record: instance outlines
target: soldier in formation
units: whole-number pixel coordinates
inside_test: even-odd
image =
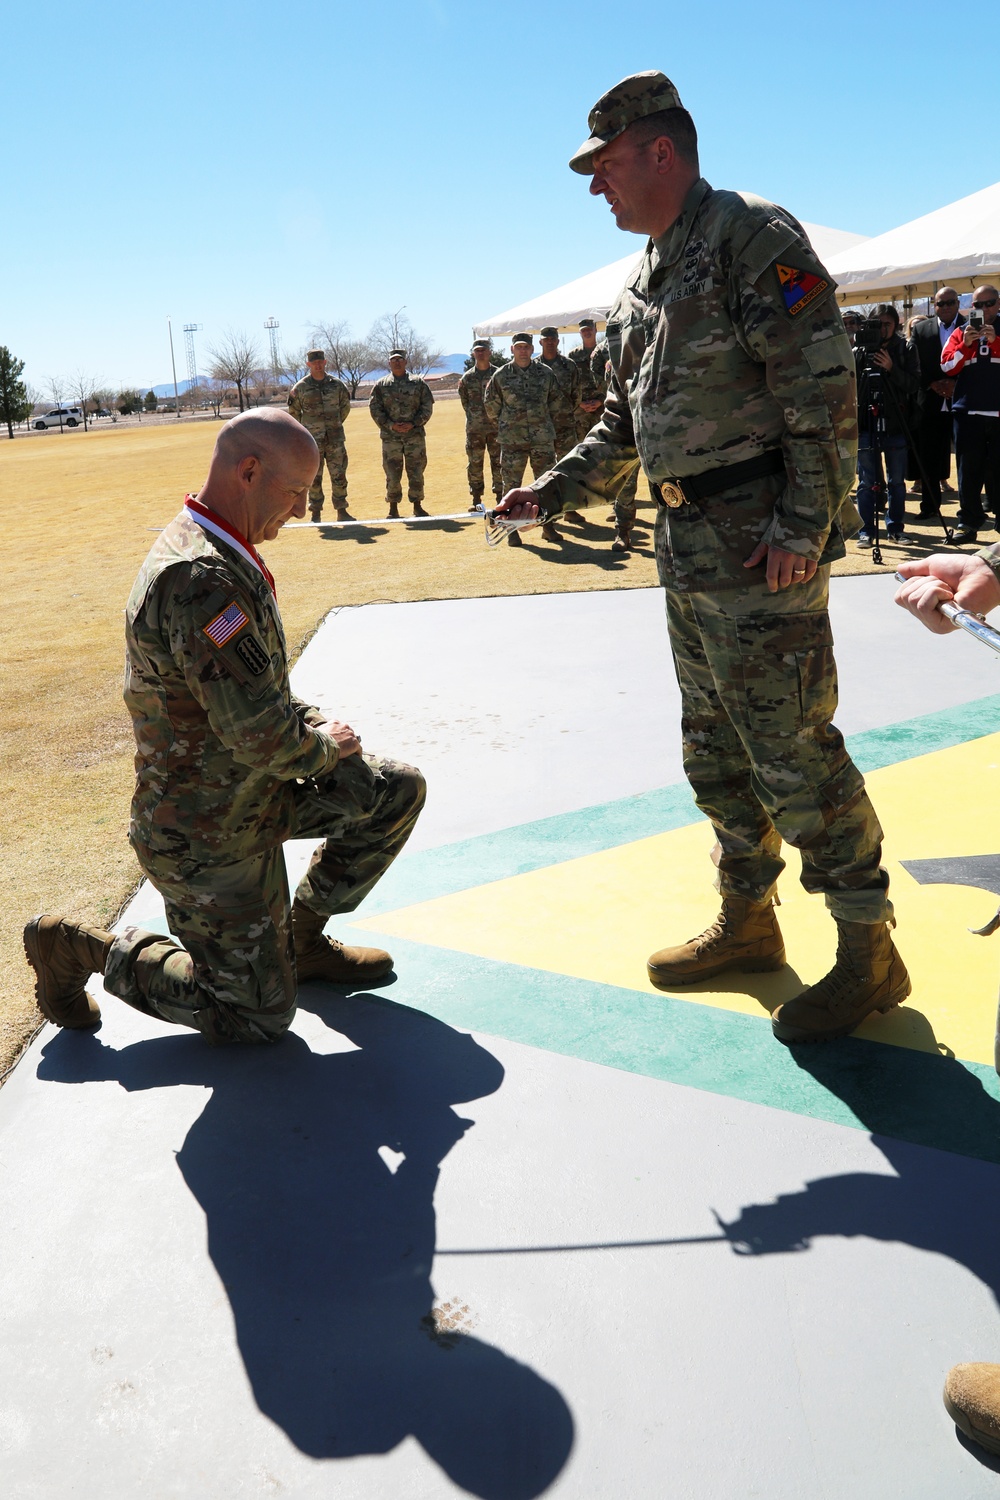
[[[541,353],[538,360],[552,375],[557,389],[558,399],[553,416],[555,431],[555,449],[557,458],[570,451],[577,441],[577,422],[579,418],[582,383],[579,370],[574,362],[559,352],[559,333],[555,326],[547,326],[540,330]],[[563,519],[579,524],[584,524],[584,518],[576,510],[563,511]]]
[[[533,339],[530,333],[519,333],[512,340],[510,361],[495,372],[485,392],[484,411],[497,426],[501,453],[502,489],[504,493],[519,486],[529,462],[536,480],[555,462],[555,417],[560,401],[554,378],[546,367],[533,359]],[[549,521],[542,527],[542,536],[549,541],[559,541],[559,534]],[[522,546],[518,532],[512,531],[508,538],[509,546]]]
[[[402,476],[405,464],[408,495],[415,517],[429,514],[424,508],[424,474],[427,462],[425,428],[433,412],[433,396],[426,382],[406,371],[406,350],[396,349],[389,354],[390,374],[375,383],[369,402],[369,410],[381,433],[382,463],[386,478],[386,498],[389,518],[398,519],[398,507],[402,497]]]
[[[637,467],[623,479],[617,494],[612,495],[613,509],[608,519],[614,521],[616,530],[611,550],[627,552],[631,550],[633,529],[636,521],[636,500],[639,471]],[[597,341],[595,334],[591,354],[591,371],[595,382],[599,381],[602,395],[602,406],[610,382],[612,370],[607,340]]]
[[[491,345],[489,339],[476,339],[472,346],[473,366],[463,374],[458,384],[458,393],[466,418],[467,475],[473,509],[482,503],[485,491],[485,454],[489,453],[491,484],[495,499],[499,502],[503,494],[500,451],[496,422],[486,414],[483,398],[495,370],[491,362]]]
[[[645,72],[622,80],[589,113],[590,135],[570,163],[608,201],[620,228],[649,235],[646,253],[608,316],[611,374],[602,420],[550,474],[505,498],[510,517],[550,520],[565,509],[609,499],[641,463],[658,505],[654,539],[682,705],[683,761],[699,807],[713,823],[722,907],[717,920],[691,941],[656,952],[647,960],[651,982],[668,990],[734,969],[769,970],[784,966],[785,951],[774,908],[783,840],[799,850],[805,890],[822,894],[837,926],[837,956],[828,974],[774,1011],[772,1029],[782,1042],[819,1041],[846,1035],[874,1010],[888,1011],[909,995],[910,979],[889,932],[894,922],[881,855],[882,832],[862,779],[832,721],[838,697],[828,605],[829,566],[858,527],[850,499],[858,439],[853,361],[829,277],[795,218],[779,207],[748,194],[714,190],[700,175],[695,128],[672,83],[660,72]]]
[[[320,521],[324,501],[323,484],[323,463],[329,470],[332,503],[338,520],[349,520],[347,481],[347,454],[344,435],[344,423],[350,411],[350,394],[344,382],[326,372],[325,352],[321,349],[310,349],[305,357],[310,374],[295,383],[289,393],[287,403],[289,411],[313,436],[319,451],[319,467],[309,493],[309,510],[312,521]]]
[[[346,947],[323,934],[330,915],[353,911],[403,847],[424,803],[424,778],[413,768],[363,753],[354,729],[297,700],[290,690],[286,647],[272,576],[255,548],[294,516],[302,517],[319,456],[313,438],[284,411],[245,412],[220,429],[207,480],[156,540],[136,579],[126,611],[126,700],[137,740],[137,772],[129,838],[143,872],[163,898],[171,937],[129,926],[117,936],[51,915],[33,919],[23,937],[42,1014],[59,1026],[84,1029],[98,1024],[100,1009],[84,988],[91,973],[103,972],[105,989],[144,1014],[198,1030],[209,1043],[275,1041],[294,1018],[297,983],[311,979],[370,985],[389,975],[393,959],[382,950]],[[322,839],[290,904],[282,845],[288,838]]]
[[[594,365],[594,357],[597,346],[596,323],[593,318],[585,317],[579,323],[581,345],[571,350],[567,357],[576,364],[580,377],[580,398],[576,421],[576,442],[582,441],[597,420],[603,407],[606,385],[603,360],[598,371]]]

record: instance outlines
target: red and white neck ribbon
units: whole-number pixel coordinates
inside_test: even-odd
[[[248,563],[259,571],[269,586],[272,596],[276,598],[276,587],[274,577],[252,543],[227,521],[189,493],[185,498],[185,506],[203,528],[236,550]]]

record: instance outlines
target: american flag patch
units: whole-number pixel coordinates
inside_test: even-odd
[[[217,646],[221,647],[234,635],[248,623],[247,617],[238,604],[234,601],[203,628],[204,634]]]

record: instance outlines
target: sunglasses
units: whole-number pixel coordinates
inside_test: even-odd
[[[957,305],[958,299],[956,298],[945,298],[937,300],[934,305],[938,307],[950,306]]]
[[[998,299],[995,298],[972,303],[974,309],[980,310],[996,306]]]

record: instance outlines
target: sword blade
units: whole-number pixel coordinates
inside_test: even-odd
[[[472,522],[483,521],[486,513],[482,510],[474,512],[467,511],[442,515],[386,517],[367,519],[353,519],[345,521],[318,521],[286,523],[282,530],[328,527],[345,527],[358,526],[367,527],[397,524],[416,525],[445,521]]]

